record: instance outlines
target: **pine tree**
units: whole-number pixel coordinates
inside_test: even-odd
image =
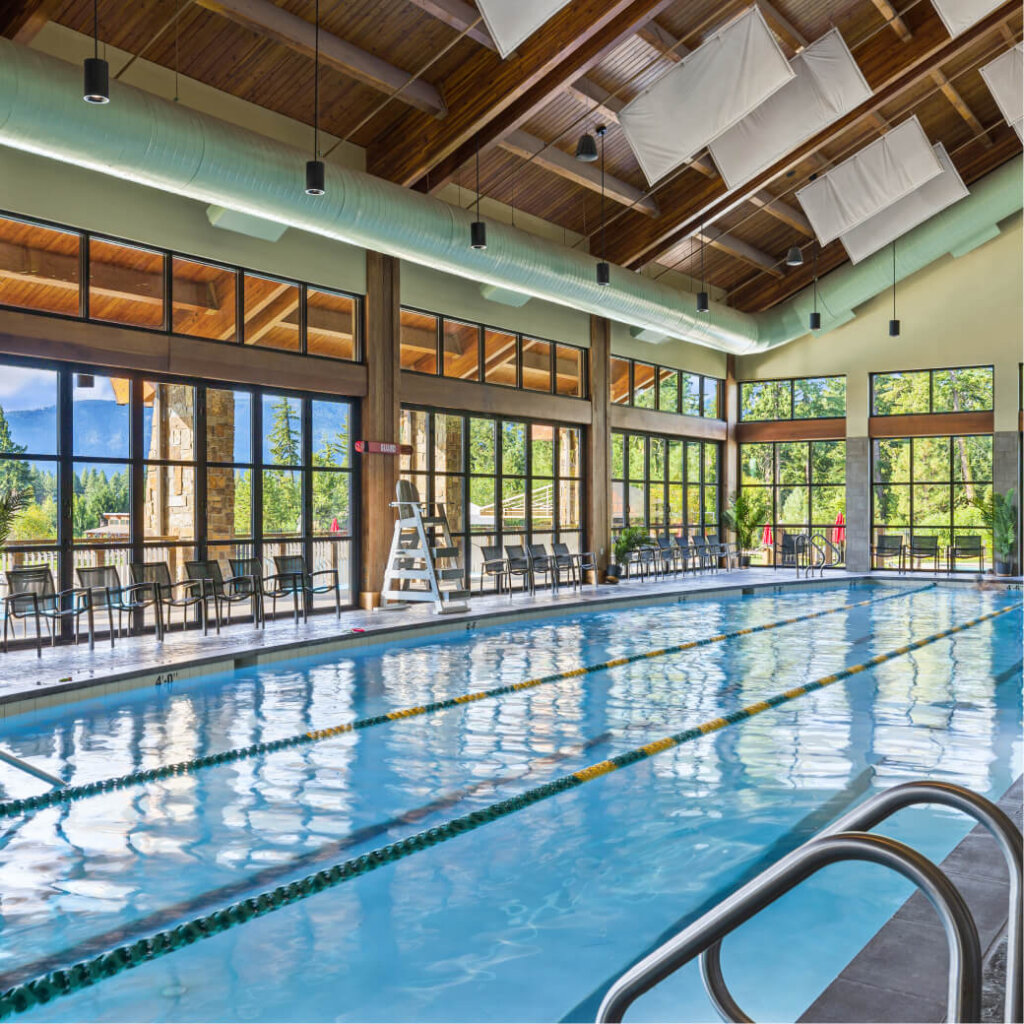
[[[295,421],[296,417],[290,400],[286,397],[282,397],[273,406],[274,414],[273,425],[269,435],[270,449],[274,464],[296,466],[301,464],[301,456],[299,438],[301,428]]]

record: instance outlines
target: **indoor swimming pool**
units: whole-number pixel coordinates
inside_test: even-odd
[[[607,986],[638,958],[845,810],[883,788],[921,777],[955,783],[997,799],[1021,772],[1022,594],[1018,591],[895,582],[827,585],[582,612],[287,661],[11,717],[0,724],[0,746],[63,779],[69,790],[42,806],[24,806],[48,786],[5,764],[0,765],[3,874],[0,992],[15,988],[5,1007],[17,1020],[472,1021],[592,1020]],[[843,864],[820,873],[726,942],[722,960],[734,994],[754,1019],[795,1019],[907,897],[909,886],[873,866]],[[628,1020],[710,1020],[716,1017],[692,965],[635,1004]],[[886,830],[939,860],[969,831],[970,822],[936,808],[903,812]],[[34,990],[49,1002],[31,1005],[23,983],[85,961],[97,981],[62,995],[53,983]],[[124,970],[96,959],[159,934],[161,955]],[[429,839],[405,842],[399,858],[330,870],[427,830]],[[90,791],[88,783],[184,764],[173,774]],[[908,652],[904,646],[985,616],[985,620]],[[228,908],[269,893],[253,920]],[[892,655],[846,678],[842,671]]]

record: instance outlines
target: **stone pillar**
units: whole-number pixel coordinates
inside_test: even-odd
[[[399,387],[400,375],[400,264],[398,259],[367,251],[367,274],[365,355],[369,390],[362,404],[361,427],[363,440],[391,443],[399,443],[400,419]],[[395,499],[395,486],[399,477],[400,460],[397,455],[356,455],[361,461],[361,497],[359,602],[364,609],[378,606],[395,517],[390,505]]]
[[[232,462],[234,458],[235,435],[234,394],[228,390],[207,389],[206,423],[207,431],[207,462]],[[207,498],[206,517],[209,539],[214,540],[229,540],[235,537],[235,481],[234,470],[227,468],[210,468],[207,472]]]
[[[594,553],[602,575],[609,562],[611,530],[610,506],[611,476],[610,454],[611,438],[609,412],[610,322],[603,318],[591,316],[591,344],[589,354],[589,393],[593,419],[587,433],[587,456],[583,480],[586,528],[584,548]]]
[[[1020,432],[1012,430],[996,430],[993,435],[993,484],[995,491],[1004,495],[1013,488],[1017,510],[1021,508],[1020,480],[1021,452]],[[1014,560],[1018,573],[1021,563],[1021,538],[1019,528]],[[1018,525],[1021,518],[1018,514]]]
[[[736,437],[736,426],[739,420],[739,391],[736,368],[736,355],[727,355],[723,400],[724,406],[723,410],[727,426],[727,435],[721,451],[720,475],[721,499],[723,507],[727,504],[731,496],[738,492],[740,485],[738,443]],[[724,537],[734,543],[738,542],[734,531],[725,529],[724,524],[722,528]]]
[[[869,571],[871,567],[871,499],[870,440],[867,436],[846,436],[846,517],[847,521],[846,544],[846,569],[857,572]]]

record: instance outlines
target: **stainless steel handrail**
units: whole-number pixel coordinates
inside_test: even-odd
[[[959,893],[937,867],[915,851],[891,839],[856,831],[872,827],[902,808],[921,803],[939,803],[969,814],[991,831],[1004,853],[1010,873],[1010,883],[1005,1020],[1019,1022],[1021,998],[1021,835],[1007,816],[988,800],[961,787],[942,783],[916,782],[891,788],[844,815],[812,840],[787,855],[630,969],[612,986],[601,1005],[597,1021],[619,1021],[634,1000],[695,957],[700,957],[702,976],[711,999],[725,1020],[744,1022],[751,1021],[731,996],[721,971],[720,942],[729,933],[825,864],[850,859],[868,859],[899,871],[918,885],[936,908],[945,927],[950,946],[950,970],[947,997],[948,1021],[977,1019],[980,1012],[980,954],[974,922]],[[882,845],[846,844],[839,841],[852,838],[873,840]]]
[[[817,546],[819,541],[824,547],[824,549],[819,548],[822,554],[821,575],[826,564],[837,564],[843,560],[843,555],[839,548],[827,537],[824,534],[818,533],[813,535],[811,539],[813,544]],[[830,551],[835,560],[835,563],[828,563],[827,556]]]

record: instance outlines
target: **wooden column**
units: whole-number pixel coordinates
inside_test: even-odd
[[[398,443],[400,426],[399,379],[400,329],[399,260],[369,251],[366,255],[365,358],[367,373],[367,393],[362,402],[361,440]],[[395,486],[399,477],[399,455],[357,455],[361,462],[360,568],[359,603],[364,609],[380,605],[380,591],[393,532],[394,512],[389,506],[395,499]]]
[[[737,428],[739,417],[739,392],[736,369],[736,356],[731,354],[727,356],[723,399],[727,433],[721,455],[721,490],[723,507],[738,490],[740,485]],[[734,532],[723,528],[725,534],[734,544],[737,539]]]
[[[611,529],[610,480],[611,466],[610,462],[611,440],[609,412],[610,322],[603,318],[591,316],[591,345],[589,353],[589,391],[592,413],[591,424],[587,434],[587,455],[584,480],[586,531],[584,548],[595,553],[602,575],[608,564]]]

